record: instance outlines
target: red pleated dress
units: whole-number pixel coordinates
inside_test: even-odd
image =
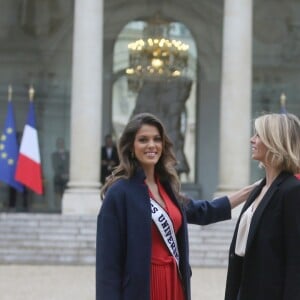
[[[151,271],[151,300],[185,300],[183,289],[175,258],[172,255],[168,249],[161,235],[154,222],[152,222],[152,248]],[[160,195],[165,202],[165,209],[173,223],[175,234],[178,231],[182,223],[182,217],[180,211],[167,194],[159,182],[157,182]],[[151,197],[155,200],[150,191],[149,192]]]

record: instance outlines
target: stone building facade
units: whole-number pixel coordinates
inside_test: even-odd
[[[129,23],[147,20],[158,13],[163,18],[180,24],[184,30],[178,33],[178,38],[187,39],[193,45],[190,57],[191,89],[180,112],[185,123],[186,137],[181,149],[188,166],[182,176],[182,185],[184,190],[196,197],[210,199],[215,193],[228,193],[260,177],[260,172],[255,163],[251,162],[249,141],[252,128],[252,119],[264,111],[278,112],[280,108],[280,95],[285,92],[288,111],[300,116],[300,102],[298,98],[300,90],[300,2],[295,0],[280,1],[276,0],[218,0],[214,1],[204,0],[44,0],[0,0],[0,124],[4,124],[6,109],[7,88],[10,83],[13,87],[13,100],[18,131],[23,131],[28,105],[28,89],[31,84],[36,89],[35,100],[37,126],[39,137],[44,180],[45,193],[42,197],[29,192],[29,212],[55,212],[85,214],[96,213],[100,205],[100,148],[106,133],[114,133],[116,139],[130,115],[136,109],[143,110],[138,93],[133,95],[128,92],[122,69],[128,62],[126,42],[137,39],[141,31],[137,27],[127,27]],[[69,181],[60,205],[54,201],[53,174],[50,157],[54,150],[57,137],[63,137],[70,154]],[[9,192],[8,187],[0,183],[0,211],[6,211]],[[168,114],[161,116],[167,122]],[[170,107],[174,107],[174,103],[170,102]]]

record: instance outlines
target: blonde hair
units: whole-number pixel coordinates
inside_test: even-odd
[[[294,174],[300,172],[300,121],[295,115],[291,114],[268,114],[258,117],[255,121],[255,129],[260,138],[268,149],[267,158],[270,162],[271,166],[281,171],[287,171]]]

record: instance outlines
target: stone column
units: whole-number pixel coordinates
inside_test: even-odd
[[[252,0],[225,0],[224,13],[223,40],[222,74],[221,87],[220,131],[220,162],[218,194],[229,193],[242,187],[249,183],[250,171],[250,146],[251,122],[251,99],[252,77]]]
[[[71,135],[70,158],[70,180],[68,184],[68,188],[63,196],[63,205],[62,209],[64,214],[72,213],[79,214],[94,214],[98,212],[100,205],[100,185],[99,181],[100,169],[101,126],[102,90],[102,55],[103,33],[103,0],[75,0],[75,6],[73,48],[72,92],[71,109]]]

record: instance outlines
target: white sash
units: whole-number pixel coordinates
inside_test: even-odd
[[[151,198],[150,197],[151,203],[151,205],[152,219],[156,225],[164,241],[170,252],[176,260],[177,266],[179,266],[179,255],[176,237],[173,226],[173,224],[169,216],[163,208],[155,201]]]

